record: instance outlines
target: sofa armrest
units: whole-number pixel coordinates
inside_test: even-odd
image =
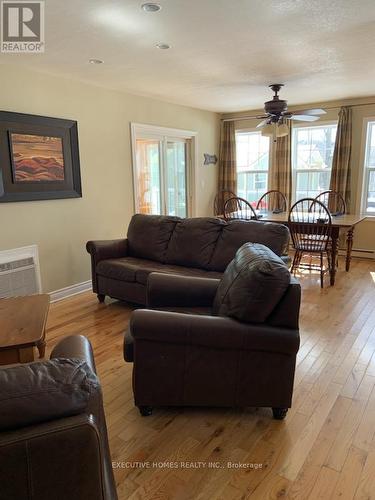
[[[291,278],[290,283],[283,297],[274,309],[269,317],[268,316],[267,322],[270,326],[298,329],[299,327],[299,318],[301,298],[301,287],[297,279],[293,275]]]
[[[148,278],[147,285],[147,306],[152,308],[169,307],[211,307],[220,281],[219,279],[192,277],[174,275],[158,273],[151,273]]]
[[[104,497],[113,500],[117,499],[116,490],[114,482],[108,440],[108,436],[103,404],[102,392],[101,387],[98,381],[95,377],[97,383],[90,386],[90,394],[86,406],[84,410],[86,415],[90,415],[90,418],[94,418],[96,424],[99,430],[104,461],[104,481],[107,493]],[[93,374],[96,374],[96,369],[92,347],[90,341],[85,337],[81,335],[72,335],[61,340],[53,349],[51,355],[52,360],[61,358],[78,360],[88,366]]]
[[[89,415],[84,414],[27,427],[14,431],[2,432],[0,436],[0,464],[1,498],[28,498],[30,494],[29,488],[32,484],[33,498],[77,498],[77,495],[83,498],[113,500],[117,498],[113,481],[107,481],[105,466],[106,461],[110,462],[110,458],[101,443],[100,432],[94,418]]]
[[[96,368],[91,344],[87,338],[81,335],[71,335],[61,340],[53,349],[50,356],[50,359],[61,358],[69,359],[72,358],[78,359],[85,362],[95,374],[96,372]]]
[[[87,252],[94,258],[96,263],[100,262],[102,260],[125,257],[127,254],[127,239],[117,239],[113,240],[106,240],[88,241],[86,245]]]
[[[13,430],[14,429],[0,432],[0,448],[10,445],[25,441],[29,439],[37,438],[41,436],[52,435],[57,432],[68,430],[79,427],[86,424],[92,424],[95,429],[98,428],[91,417],[86,414],[80,414],[37,424],[28,426]]]
[[[129,327],[135,342],[135,358],[138,352],[137,348],[138,342],[144,341],[175,344],[196,345],[216,349],[232,349],[275,352],[290,355],[297,353],[299,346],[299,334],[298,330],[275,327],[265,324],[252,325],[239,322],[231,318],[225,317],[190,315],[162,311],[144,310],[133,311]]]
[[[91,256],[91,262],[92,284],[93,292],[98,293],[97,278],[96,271],[96,267],[99,262],[106,259],[126,257],[127,253],[128,241],[127,239],[118,239],[114,240],[88,241],[86,245],[86,250]]]
[[[106,432],[106,427],[105,418],[103,410],[102,393],[101,387],[98,379],[96,376],[96,369],[93,352],[91,344],[87,338],[81,335],[72,335],[61,340],[53,349],[50,357],[52,361],[65,361],[77,363],[81,363],[87,372],[88,377],[91,371],[94,382],[96,383],[90,386],[90,393],[85,406],[84,411],[94,415],[102,431]]]

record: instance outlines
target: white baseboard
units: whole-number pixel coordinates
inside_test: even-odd
[[[352,250],[352,252],[351,256],[353,257],[367,259],[375,259],[375,252],[370,250],[369,251],[363,250]],[[346,256],[346,251],[342,249],[338,252],[340,256]]]
[[[351,255],[351,257],[367,259],[375,259],[375,250],[371,250],[353,249]],[[342,249],[338,249],[338,255],[341,256],[346,256],[346,250]],[[289,251],[293,253],[294,250],[292,245],[289,246]]]
[[[89,280],[84,282],[72,285],[52,292],[50,292],[51,303],[85,292],[91,290],[92,282],[93,281]]]

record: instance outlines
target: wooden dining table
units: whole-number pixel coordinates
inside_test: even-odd
[[[346,231],[346,261],[345,268],[347,272],[350,270],[351,257],[352,251],[355,226],[366,218],[366,215],[356,214],[346,214],[342,215],[332,216],[331,220],[332,226],[332,232],[331,236],[332,240],[332,263],[336,263],[340,231]],[[288,212],[276,213],[270,211],[260,210],[256,212],[259,221],[279,223],[288,225]],[[336,266],[332,265],[330,269],[330,283],[333,287],[335,283],[336,273]]]

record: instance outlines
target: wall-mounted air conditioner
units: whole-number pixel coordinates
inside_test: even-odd
[[[36,293],[41,293],[41,284],[39,262],[38,249],[35,244],[30,246],[2,251],[0,251],[0,298],[29,295]]]

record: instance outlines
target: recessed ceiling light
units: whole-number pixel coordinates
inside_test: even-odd
[[[98,65],[103,63],[105,61],[98,59],[90,59],[89,62],[91,64]]]
[[[166,50],[170,48],[170,45],[166,43],[157,43],[156,46],[157,48],[162,50]]]
[[[160,5],[156,3],[149,2],[147,3],[142,4],[141,8],[146,12],[151,13],[157,12],[161,10],[161,5]]]

